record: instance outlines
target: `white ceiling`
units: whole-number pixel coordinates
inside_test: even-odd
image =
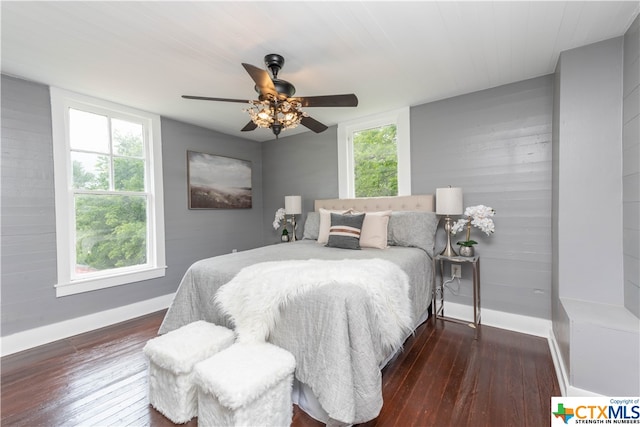
[[[182,94],[245,99],[255,99],[252,80],[241,66],[242,61],[262,68],[264,54],[279,53],[287,60],[279,76],[295,85],[299,96],[355,93],[360,100],[357,108],[307,108],[312,117],[328,125],[406,106],[411,106],[552,73],[561,51],[622,35],[639,12],[639,1],[467,2],[268,2],[92,2],[1,2],[2,33],[1,72],[135,107],[168,117],[230,134],[262,141],[274,138],[268,129],[241,133],[240,129],[250,120],[240,104],[181,99]],[[281,136],[307,131],[301,127],[284,132]]]

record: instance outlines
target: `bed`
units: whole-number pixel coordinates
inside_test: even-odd
[[[369,263],[392,264],[406,274],[410,327],[403,331],[402,342],[427,318],[434,281],[432,266],[435,233],[438,221],[433,211],[434,204],[433,195],[382,198],[336,199],[315,200],[315,211],[308,213],[304,227],[303,239],[288,243],[281,243],[206,259],[194,263],[185,274],[158,333],[165,333],[199,319],[233,328],[235,323],[216,301],[216,295],[221,288],[234,282],[246,271],[275,263],[291,263],[290,274],[281,274],[282,282],[298,276],[297,263],[322,262],[332,266],[347,262],[357,266]],[[312,417],[328,424],[352,424],[365,422],[377,417],[382,406],[381,370],[400,349],[380,342],[378,330],[380,321],[369,295],[360,287],[334,280],[317,287],[310,288],[279,308],[279,319],[268,335],[268,341],[290,351],[295,357],[297,362],[293,398],[295,403]],[[365,212],[372,217],[387,210],[388,223],[386,239],[390,245],[386,248],[366,247],[356,251],[318,243],[323,237],[327,211],[342,213]]]

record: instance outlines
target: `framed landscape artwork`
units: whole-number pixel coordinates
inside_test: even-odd
[[[187,151],[189,209],[246,209],[252,207],[252,189],[251,185],[252,171],[252,166],[250,161],[192,151]]]

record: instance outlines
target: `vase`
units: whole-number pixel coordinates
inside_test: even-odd
[[[466,257],[473,257],[474,255],[474,247],[472,246],[461,246],[459,250],[460,255]]]

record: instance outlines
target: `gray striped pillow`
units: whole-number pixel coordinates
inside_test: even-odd
[[[344,214],[346,215],[331,213],[331,223],[327,245],[325,246],[348,249],[360,249],[360,245],[359,243],[362,226],[366,214],[355,214],[357,215]]]

